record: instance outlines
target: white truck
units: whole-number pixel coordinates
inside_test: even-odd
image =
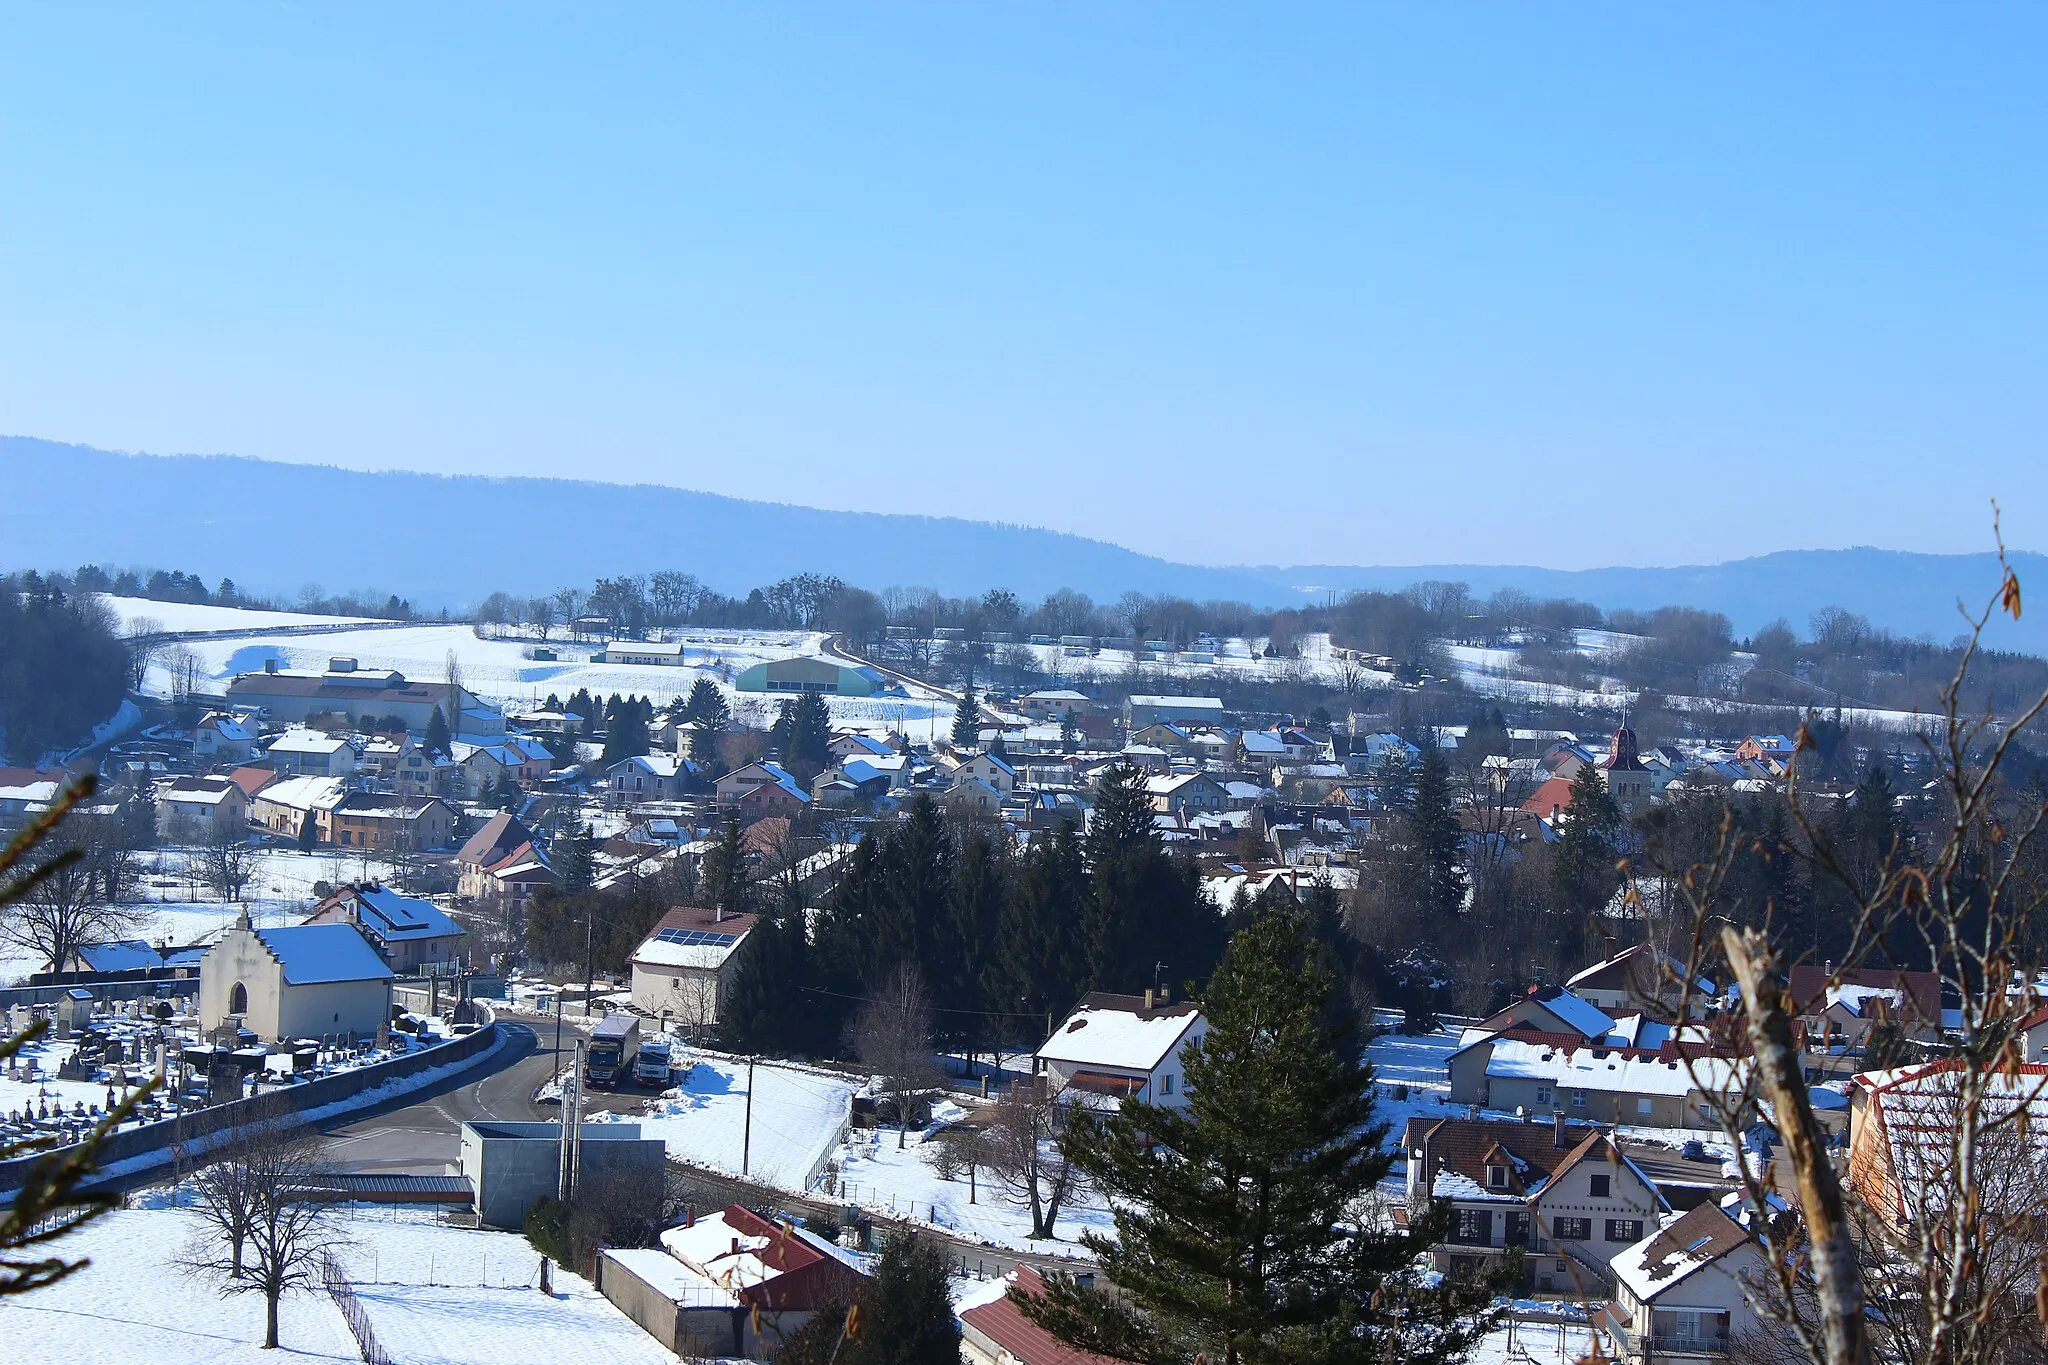
[[[598,1087],[616,1086],[629,1075],[640,1046],[640,1021],[635,1015],[620,1013],[606,1017],[594,1027],[585,1058],[585,1079],[588,1084]]]
[[[635,1085],[665,1089],[670,1083],[673,1067],[673,1054],[671,1041],[664,1034],[646,1038],[641,1044],[634,1060],[632,1074]]]

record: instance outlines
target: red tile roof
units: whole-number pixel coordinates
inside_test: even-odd
[[[1083,1351],[1061,1342],[1025,1316],[1021,1308],[1007,1294],[993,1302],[964,1311],[962,1321],[1026,1365],[1116,1365],[1110,1358]],[[1046,1286],[1037,1272],[1020,1264],[1012,1276],[1016,1291],[1033,1298],[1043,1296]]]

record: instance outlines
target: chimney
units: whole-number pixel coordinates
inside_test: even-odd
[[[268,674],[275,674],[277,671],[277,659],[273,656],[265,659],[264,664],[264,671]]]
[[[1159,1002],[1162,1006],[1171,1003],[1171,989],[1170,984],[1160,986],[1159,993]]]
[[[1146,1010],[1150,1010],[1155,1007],[1156,999],[1156,994],[1155,990],[1151,988],[1147,988],[1144,992],[1143,999],[1143,1006]]]
[[[1560,1110],[1554,1113],[1554,1134],[1553,1138],[1554,1146],[1560,1149],[1567,1147],[1567,1119],[1564,1111]]]

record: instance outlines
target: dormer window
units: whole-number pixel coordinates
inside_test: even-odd
[[[1508,1184],[1508,1171],[1506,1165],[1490,1164],[1487,1167],[1488,1187],[1499,1191],[1506,1189]]]

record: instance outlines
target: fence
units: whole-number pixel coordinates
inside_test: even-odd
[[[322,1284],[342,1315],[357,1343],[362,1360],[369,1365],[392,1365],[391,1359],[378,1342],[373,1328],[346,1275],[331,1257],[323,1256],[321,1264]]]

